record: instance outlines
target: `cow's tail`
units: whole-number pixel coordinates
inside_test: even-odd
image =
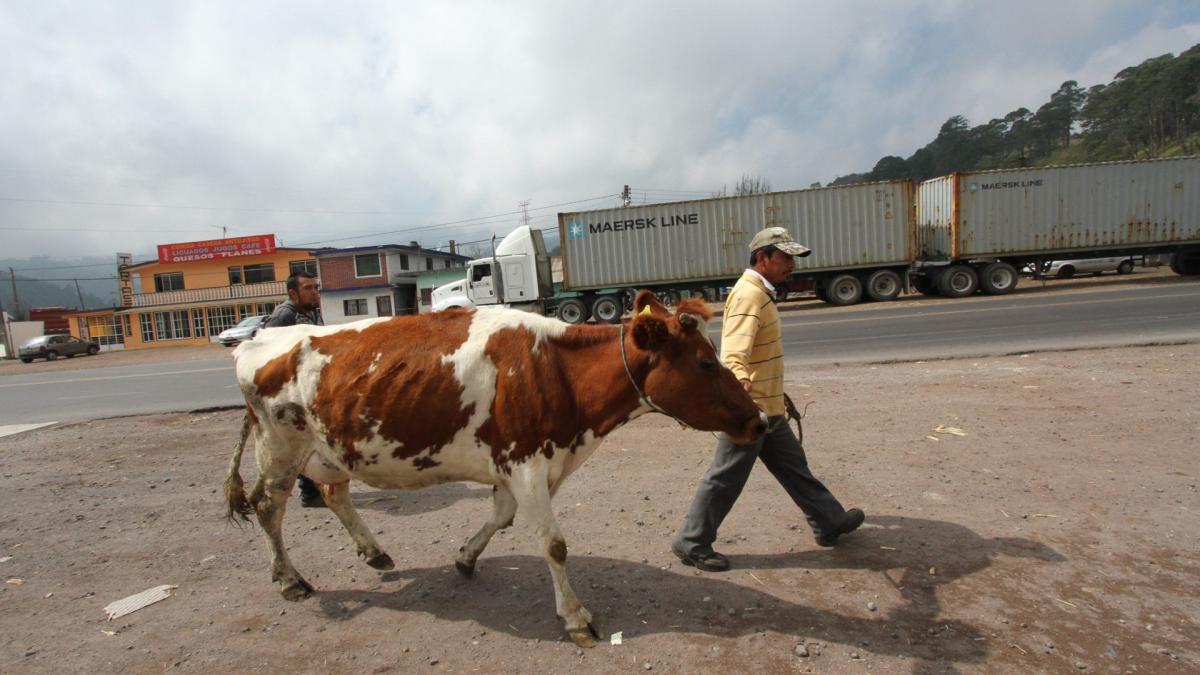
[[[240,525],[239,519],[243,521],[248,521],[248,515],[254,511],[245,493],[244,484],[240,474],[240,463],[247,440],[254,423],[251,413],[248,408],[244,417],[239,440],[229,464],[229,468],[223,485],[227,506],[226,517],[235,524]]]

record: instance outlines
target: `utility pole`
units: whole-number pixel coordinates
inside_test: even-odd
[[[522,225],[528,226],[530,221],[530,217],[528,211],[530,200],[522,200],[518,204],[522,211]]]
[[[9,338],[7,322],[4,311],[2,299],[0,299],[0,343],[4,348],[5,354],[4,358],[16,358]]]
[[[625,185],[621,194],[623,206],[627,207],[631,205],[631,191],[629,185]]]
[[[79,306],[81,312],[86,309],[77,278],[74,278],[73,280],[76,287],[80,305]]]
[[[15,272],[12,267],[9,267],[10,273],[10,279],[12,288],[14,307],[14,312],[12,316],[19,321],[21,316],[21,308],[15,280]]]

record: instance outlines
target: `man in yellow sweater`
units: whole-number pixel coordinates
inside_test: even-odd
[[[833,547],[841,536],[856,530],[866,518],[860,509],[847,510],[809,470],[803,448],[785,419],[784,366],[781,327],[775,301],[776,285],[787,282],[795,267],[794,256],[808,256],[812,251],[796,242],[784,227],[769,227],[756,234],[750,245],[750,265],[733,288],[724,306],[721,359],[769,418],[768,433],[753,445],[735,445],[722,433],[712,463],[700,485],[683,524],[671,548],[684,564],[708,571],[724,571],[731,567],[728,558],[712,549],[718,528],[744,488],[756,459],[760,458],[805,515],[819,546]]]

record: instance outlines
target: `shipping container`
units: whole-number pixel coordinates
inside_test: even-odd
[[[924,181],[918,188],[917,224],[918,258],[929,262],[981,258],[1046,257],[1064,253],[1095,254],[1111,251],[1165,250],[1185,244],[1200,243],[1200,157],[1186,157],[1155,160],[1114,162],[1096,164],[959,173]]]
[[[558,214],[565,289],[578,290],[670,284],[737,278],[749,263],[749,242],[758,231],[769,226],[785,226],[798,241],[812,249],[812,255],[797,259],[797,274],[888,266],[906,266],[912,258],[913,186],[910,181],[885,182],[617,208]]]

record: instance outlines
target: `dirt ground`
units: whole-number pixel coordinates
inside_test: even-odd
[[[662,416],[648,416],[616,431],[560,492],[554,505],[569,545],[569,577],[606,636],[621,631],[624,643],[581,650],[563,637],[547,569],[532,533],[522,523],[495,536],[471,581],[460,578],[452,563],[458,548],[490,515],[489,488],[453,483],[409,494],[355,487],[354,500],[398,568],[381,574],[356,558],[352,541],[329,511],[291,507],[284,526],[293,559],[319,592],[300,604],[283,601],[269,579],[267,548],[258,527],[239,529],[224,522],[220,487],[240,419],[240,412],[146,416],[59,426],[0,439],[0,577],[0,670],[7,672],[615,672],[1026,673],[1047,672],[1178,673],[1200,671],[1200,584],[1196,390],[1200,345],[1177,345],[894,364],[789,368],[789,392],[809,409],[804,431],[811,466],[845,503],[866,509],[868,523],[834,550],[817,548],[795,508],[761,465],[723,528],[717,548],[732,557],[733,571],[703,574],[679,564],[667,547],[714,449],[711,434],[680,429]],[[178,585],[172,597],[111,622],[104,620],[107,603],[161,584]]]

